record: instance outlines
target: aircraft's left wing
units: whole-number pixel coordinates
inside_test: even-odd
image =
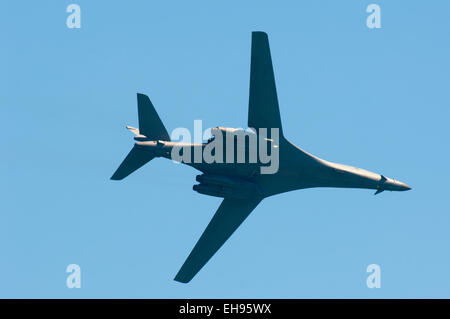
[[[193,249],[176,276],[174,280],[184,283],[188,283],[200,270],[233,233],[253,210],[259,203],[263,199],[260,197],[254,197],[247,199],[237,199],[225,198]]]
[[[276,88],[273,68],[268,38],[267,34],[263,32],[252,32],[250,84],[248,118],[248,126],[255,129],[266,128],[269,136],[271,128],[278,128],[280,136],[282,136],[282,127]]]

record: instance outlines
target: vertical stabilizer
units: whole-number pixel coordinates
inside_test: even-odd
[[[170,141],[170,138],[165,127],[164,126],[148,96],[139,93],[137,94],[138,108],[139,126],[139,130],[140,134],[145,135],[148,139],[153,140],[157,140]]]

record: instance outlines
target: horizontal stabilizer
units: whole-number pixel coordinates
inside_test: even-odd
[[[154,158],[155,157],[139,149],[135,145],[120,165],[111,178],[111,180],[121,180],[123,179],[141,167]]]
[[[133,128],[135,127],[129,126],[127,124],[126,128],[130,131],[137,136],[143,136],[140,133],[138,128]]]

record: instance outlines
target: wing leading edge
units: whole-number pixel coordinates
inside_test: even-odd
[[[264,128],[268,128],[268,134],[270,134],[270,128],[278,128],[280,136],[282,135],[282,128],[273,68],[268,38],[267,33],[261,32],[252,32],[251,60],[250,81],[249,103],[248,122],[248,126],[255,129]]]
[[[176,281],[184,283],[188,283],[220,248],[260,202],[263,198],[257,197],[246,199],[237,199],[225,198],[222,202],[215,214],[186,260],[174,279]]]

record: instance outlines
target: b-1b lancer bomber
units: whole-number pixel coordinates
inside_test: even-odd
[[[142,94],[137,94],[138,108],[139,128],[126,127],[135,134],[135,145],[110,179],[121,180],[154,158],[161,157],[172,159],[174,153],[183,154],[183,163],[193,167],[203,173],[196,178],[198,183],[192,188],[199,193],[223,198],[223,201],[200,238],[175,277],[178,282],[187,283],[193,278],[264,198],[293,190],[317,187],[360,188],[376,190],[375,195],[384,191],[405,191],[411,189],[408,185],[382,175],[361,169],[324,160],[308,153],[293,144],[284,137],[282,127],[269,45],[267,34],[263,32],[252,32],[248,125],[250,130],[245,131],[231,128],[218,127],[211,130],[212,138],[205,143],[172,142],[167,131],[148,97]],[[237,140],[240,135],[245,135],[243,148],[230,147],[223,135],[234,134]],[[268,159],[260,158],[255,159],[250,153],[252,149],[260,151],[265,149],[271,157],[272,167],[268,167]],[[196,160],[195,154],[205,154],[208,150],[215,160],[204,156]],[[236,161],[242,148],[246,155]],[[230,153],[232,161],[222,161],[223,155],[228,158]],[[250,145],[255,136],[258,142]],[[219,146],[225,150],[220,154]]]

